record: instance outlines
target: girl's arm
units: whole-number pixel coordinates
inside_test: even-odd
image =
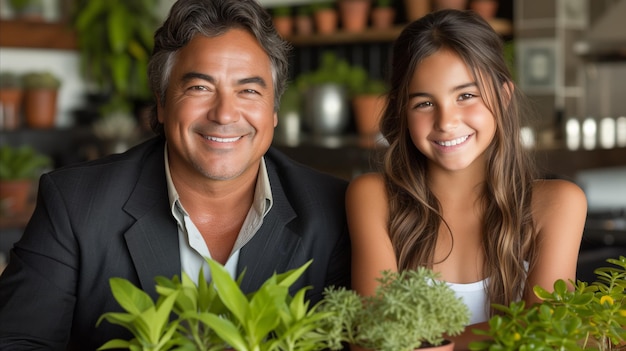
[[[536,182],[533,191],[533,199],[532,206],[537,232],[538,247],[536,264],[529,273],[527,283],[530,288],[524,298],[528,304],[540,301],[532,291],[532,287],[538,285],[552,292],[554,282],[559,279],[575,281],[578,256],[587,213],[587,203],[585,195],[581,188],[571,182],[563,180],[542,180]]]

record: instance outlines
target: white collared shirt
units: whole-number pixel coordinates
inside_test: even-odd
[[[165,153],[165,171],[171,212],[178,224],[178,233],[182,272],[186,273],[196,284],[202,267],[206,281],[210,281],[210,271],[204,257],[211,258],[208,247],[201,234],[180,202],[179,196],[172,181],[169,166],[169,162],[166,142]],[[240,231],[227,261],[224,266],[232,277],[236,280],[237,265],[241,248],[251,240],[263,223],[263,219],[272,207],[273,201],[269,179],[264,159],[262,157],[258,174],[253,202]]]

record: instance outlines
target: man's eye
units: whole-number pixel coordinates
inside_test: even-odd
[[[243,91],[244,93],[253,94],[259,94],[259,92],[253,89],[244,89]]]

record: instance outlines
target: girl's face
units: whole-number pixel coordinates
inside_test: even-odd
[[[479,88],[470,71],[458,55],[448,50],[440,50],[420,62],[415,69],[409,87],[409,97],[407,109],[408,126],[413,144],[429,159],[429,168],[435,167],[451,172],[467,169],[472,166],[482,170],[485,163],[484,157],[485,151],[493,140],[496,129],[495,119],[481,97]]]

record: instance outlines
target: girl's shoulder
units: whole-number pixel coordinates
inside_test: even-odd
[[[532,202],[532,208],[535,219],[539,225],[546,220],[550,221],[557,217],[567,218],[567,216],[586,216],[587,206],[587,201],[584,191],[576,184],[570,181],[561,179],[543,179],[541,180],[536,180],[533,185]]]
[[[384,179],[382,174],[372,172],[359,175],[352,179],[349,184],[346,195],[349,201],[386,201],[387,198]]]

